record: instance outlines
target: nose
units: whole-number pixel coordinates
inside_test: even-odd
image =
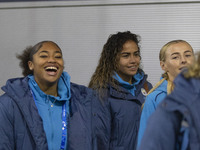
[[[130,55],[130,63],[135,63],[136,61],[136,57],[134,55]]]
[[[50,56],[48,60],[48,63],[54,63],[55,62],[55,58],[51,56]]]
[[[186,60],[185,56],[182,56],[181,58],[181,62],[182,64],[186,64],[187,62],[187,58]]]

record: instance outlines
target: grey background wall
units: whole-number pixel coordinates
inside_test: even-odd
[[[63,50],[65,65],[65,69],[71,76],[72,81],[80,84],[87,85],[96,66],[103,46],[109,35],[121,31],[126,31],[128,30],[141,36],[142,65],[144,70],[149,76],[148,80],[154,84],[159,80],[162,70],[160,69],[158,55],[160,48],[168,41],[176,39],[183,39],[189,42],[193,47],[195,51],[200,50],[200,1],[172,0],[137,0],[133,1],[119,0],[83,1],[79,1],[23,2],[18,2],[0,3],[0,47],[1,51],[0,56],[0,86],[3,86],[8,78],[18,77],[22,76],[19,66],[19,61],[15,58],[16,53],[20,53],[25,48],[30,45],[33,45],[42,40],[52,40],[58,43]]]

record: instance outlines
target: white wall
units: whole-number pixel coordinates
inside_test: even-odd
[[[193,47],[195,51],[200,50],[200,1],[194,1],[190,2],[181,0],[176,1],[172,0],[165,1],[147,0],[135,0],[134,2],[119,0],[109,0],[105,1],[78,1],[40,2],[0,3],[0,43],[1,47],[0,60],[0,86],[3,86],[8,78],[23,76],[19,67],[19,61],[15,58],[15,54],[20,52],[29,45],[33,45],[42,40],[52,40],[58,43],[63,51],[65,63],[65,69],[71,76],[71,81],[81,84],[87,85],[91,76],[95,69],[103,46],[109,35],[121,31],[126,31],[128,30],[141,36],[141,41],[142,61],[144,70],[149,76],[149,81],[155,84],[159,79],[162,72],[159,65],[158,53],[161,47],[168,41],[176,39],[183,39],[189,42]]]

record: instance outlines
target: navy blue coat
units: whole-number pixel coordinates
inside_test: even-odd
[[[144,88],[144,83],[146,82],[150,91],[151,87],[152,89],[152,85],[146,81],[147,76],[145,75],[143,80],[136,86],[135,97],[126,89],[118,85],[118,89],[110,85],[107,91],[107,97],[97,104],[93,104],[93,115],[95,116],[93,121],[94,129],[93,130],[96,137],[94,141],[95,149],[102,150],[133,150],[136,148],[137,136],[139,126],[139,122],[141,113],[141,106],[145,100],[145,96],[141,93],[141,88]]]
[[[6,85],[2,88],[5,94],[0,97],[0,136],[1,134],[0,143],[0,150],[46,150],[48,149],[46,137],[43,127],[42,119],[39,115],[38,111],[32,96],[28,84],[28,78],[27,77],[23,78],[19,78],[13,79],[8,80]],[[83,86],[71,83],[70,115],[69,119],[68,134],[68,150],[92,150],[92,127],[91,101],[95,98],[92,90],[89,89]]]
[[[177,149],[186,150],[200,150],[200,79],[191,78],[186,80],[183,75],[184,74],[180,74],[174,81],[175,85],[175,89],[170,95],[165,98],[151,117],[150,117],[147,128],[144,134],[139,150],[173,150]]]

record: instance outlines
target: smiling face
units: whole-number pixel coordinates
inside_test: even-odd
[[[160,61],[161,68],[168,74],[170,82],[171,81],[173,81],[176,76],[185,68],[192,64],[194,60],[194,56],[193,51],[191,46],[185,42],[178,42],[180,43],[175,43],[169,46],[166,51],[165,54],[165,61]]]
[[[37,82],[40,87],[42,86],[46,86],[51,85],[57,83],[57,82],[61,75],[63,71],[64,65],[62,54],[61,50],[57,47],[55,43],[51,42],[44,42],[42,46],[33,56],[33,60],[28,62],[29,68],[31,70],[33,70],[33,74],[36,82]]]
[[[117,72],[120,77],[125,81],[131,83],[132,83],[132,77],[137,73],[140,63],[140,55],[139,50],[137,44],[133,41],[127,41],[123,46],[123,48],[119,55],[119,60],[118,65],[119,67]]]

